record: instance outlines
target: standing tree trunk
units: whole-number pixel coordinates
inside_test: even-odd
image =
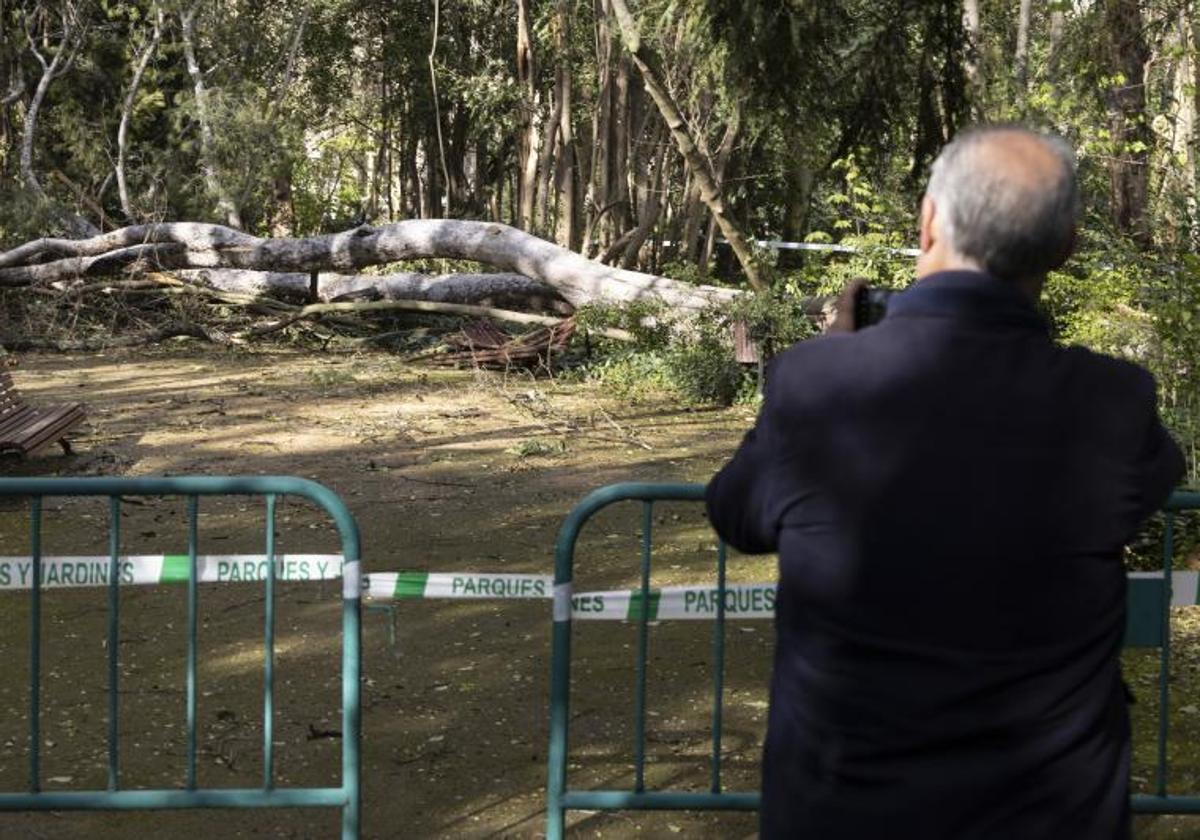
[[[552,196],[551,185],[555,170],[553,165],[560,127],[563,104],[557,80],[558,71],[556,68],[556,84],[552,96],[553,105],[550,117],[546,122],[538,164],[538,178],[536,224],[537,231],[545,235],[553,226],[551,222],[552,214],[551,200]]]
[[[1020,0],[1018,20],[1017,38],[1014,59],[1014,70],[1019,100],[1024,103],[1027,86],[1029,41],[1031,18],[1031,0]]]
[[[518,9],[516,66],[518,83],[524,95],[519,123],[518,150],[518,165],[517,212],[518,226],[528,231],[534,228],[537,182],[539,131],[539,103],[533,47],[533,35],[530,14],[530,0],[517,0]]]
[[[628,57],[622,53],[617,55],[612,90],[612,114],[609,122],[611,150],[609,156],[610,171],[608,175],[610,212],[610,229],[614,237],[624,233],[632,224],[634,212],[631,183],[628,167],[630,162],[632,141],[635,136],[631,123],[630,88],[631,63]],[[605,244],[611,246],[611,240]]]
[[[428,62],[430,78],[432,99],[434,107],[434,118],[439,158],[443,178],[444,198],[440,211],[442,216],[449,216],[453,197],[453,187],[448,168],[441,122],[441,117],[436,74],[435,60],[439,35],[440,9],[440,0],[433,0],[434,9],[430,51],[428,55]]]
[[[741,118],[740,104],[736,100],[731,104],[732,109],[716,156],[714,176],[719,190],[723,190],[725,175],[740,130]],[[715,218],[709,218],[705,239],[698,258],[698,265],[701,276],[707,276],[715,242]]]
[[[115,171],[122,212],[130,222],[137,222],[136,213],[129,195],[126,171],[128,128],[142,77],[160,41],[163,24],[163,12],[161,8],[155,8],[156,15],[151,36],[138,55],[129,89],[124,100],[117,135],[118,154]]]
[[[586,220],[581,251],[588,256],[593,257],[603,242],[602,226],[610,205],[609,172],[610,143],[612,68],[614,39],[609,23],[610,10],[608,0],[594,0],[595,42],[597,77],[597,91],[593,113],[589,168],[585,198]]]
[[[292,187],[294,161],[289,154],[284,154],[272,175],[272,205],[268,213],[268,223],[272,236],[281,237],[294,235],[296,221]],[[296,76],[296,66],[308,17],[311,11],[311,4],[305,2],[293,33],[281,78],[268,112],[268,123],[273,123],[278,119]]]
[[[556,158],[555,185],[557,195],[556,240],[559,244],[573,250],[579,246],[576,219],[576,174],[575,143],[572,118],[572,84],[570,54],[570,5],[568,0],[560,0],[557,7],[558,27],[555,34],[558,41],[558,58],[556,68],[556,100],[559,105],[559,153]]]
[[[1198,205],[1197,158],[1197,142],[1200,138],[1198,119],[1198,106],[1200,102],[1200,90],[1196,87],[1200,80],[1197,57],[1197,33],[1191,11],[1186,4],[1179,9],[1177,20],[1173,22],[1174,32],[1169,40],[1177,57],[1173,73],[1172,86],[1174,105],[1174,118],[1169,140],[1169,157],[1164,187],[1172,193],[1167,196],[1167,217],[1178,236],[1177,245],[1194,249],[1200,246],[1200,209]]]
[[[749,244],[736,223],[727,212],[717,181],[707,161],[692,137],[690,129],[681,112],[664,83],[657,56],[641,42],[637,25],[624,0],[611,0],[611,5],[625,45],[643,77],[647,90],[665,121],[679,150],[692,169],[701,197],[732,249],[752,287],[757,290],[766,290],[766,283],[755,260]]]
[[[637,266],[640,251],[657,224],[663,207],[662,196],[666,189],[665,174],[667,155],[666,139],[662,130],[658,130],[653,135],[652,149],[658,151],[654,158],[653,172],[643,173],[640,179],[644,194],[639,200],[638,223],[629,236],[621,263],[623,268],[632,269]],[[638,167],[640,173],[643,167]]]
[[[33,146],[39,112],[52,82],[67,71],[73,63],[77,46],[77,30],[72,7],[67,6],[61,17],[62,28],[59,42],[49,62],[43,55],[32,32],[27,32],[30,50],[42,69],[41,75],[25,115],[20,156],[20,171],[27,189],[42,201],[46,196],[33,168]]]
[[[1118,229],[1131,235],[1141,243],[1148,245],[1152,239],[1146,215],[1149,175],[1148,156],[1152,141],[1146,110],[1144,66],[1150,55],[1144,33],[1139,0],[1104,0],[1104,20],[1108,41],[1110,68],[1118,78],[1107,94],[1111,137],[1113,145],[1110,168],[1112,218]]]
[[[198,2],[180,13],[181,37],[186,66],[193,83],[197,119],[201,141],[201,164],[207,190],[217,201],[218,212],[229,226],[240,229],[243,225],[238,208],[225,188],[217,172],[215,157],[215,145],[208,105],[208,91],[195,52],[195,15],[199,6]]]
[[[964,0],[963,7],[963,27],[966,37],[966,59],[964,66],[973,101],[979,102],[981,93],[984,86],[981,71],[982,42],[979,0]]]

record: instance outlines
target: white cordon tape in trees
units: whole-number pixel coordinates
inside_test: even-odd
[[[92,587],[108,585],[112,566],[110,556],[42,556],[41,561],[41,584],[43,588]],[[117,559],[118,584],[123,585],[142,585],[186,583],[189,578],[190,559],[187,554],[177,555],[119,555]],[[267,577],[269,565],[265,555],[197,555],[197,580],[202,583],[263,581]],[[275,556],[275,578],[282,581],[332,580],[342,576],[342,556],[335,554],[281,554]],[[20,590],[33,588],[33,560],[29,556],[0,557],[0,590]]]

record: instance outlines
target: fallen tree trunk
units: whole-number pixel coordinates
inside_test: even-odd
[[[441,258],[473,260],[553,286],[572,307],[590,303],[659,302],[675,310],[694,310],[731,301],[741,293],[737,290],[687,284],[663,277],[607,266],[507,225],[487,222],[437,219],[405,221],[378,227],[363,226],[341,233],[302,239],[263,239],[220,225],[185,222],[131,226],[83,240],[39,239],[0,254],[0,286],[15,287],[69,280],[79,277],[150,271],[216,268],[282,272],[304,272],[357,269],[406,259]]]
[[[311,304],[298,309],[275,322],[250,329],[245,335],[261,335],[276,331],[302,320],[327,314],[393,311],[405,311],[478,317],[524,324],[555,325],[562,323],[563,319],[551,316],[537,315],[472,305],[427,301],[398,300],[392,301],[340,302]],[[599,328],[592,331],[605,337],[623,341],[633,341],[633,335],[627,331],[613,328]]]
[[[401,273],[382,275],[353,275],[334,273],[321,273],[318,278],[317,301],[334,302],[349,300],[406,300],[475,305],[570,315],[575,309],[554,287],[522,275],[509,273],[428,275],[417,273]],[[198,269],[175,272],[180,278],[231,293],[275,298],[295,302],[310,303],[310,275],[301,273],[265,272],[236,269]]]

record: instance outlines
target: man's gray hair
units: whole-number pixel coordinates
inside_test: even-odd
[[[927,193],[936,204],[942,234],[954,252],[978,263],[986,271],[999,279],[1011,280],[1041,275],[1061,265],[1069,254],[1074,236],[1079,199],[1073,150],[1059,137],[1012,125],[995,125],[969,129],[957,135],[933,163]],[[990,167],[980,159],[979,150],[988,139],[1004,132],[1018,132],[1045,144],[1061,163],[1058,176],[1037,185]]]

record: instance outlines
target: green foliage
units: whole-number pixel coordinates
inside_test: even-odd
[[[664,349],[669,343],[671,336],[671,324],[668,311],[663,304],[653,301],[635,301],[622,305],[594,303],[579,307],[575,314],[577,325],[582,329],[610,328],[624,330],[632,334],[634,338],[634,347],[639,351],[656,351]]]
[[[553,456],[564,454],[567,450],[567,441],[563,438],[559,438],[549,441],[538,438],[530,438],[521,441],[515,445],[506,449],[505,452],[520,458]]]
[[[772,289],[764,293],[743,295],[725,310],[728,322],[745,322],[748,334],[752,339],[768,348],[768,352],[781,350],[814,334],[815,330],[812,316],[807,310],[804,304],[805,297],[788,288],[786,284],[776,284]]]
[[[666,354],[660,350],[613,349],[588,363],[580,372],[583,378],[589,381],[601,383],[612,396],[633,403],[643,402],[673,390],[666,364]]]
[[[674,343],[665,357],[666,372],[673,389],[688,402],[699,404],[731,405],[742,391],[746,373],[734,358],[728,319],[708,311],[691,324],[683,336]]]
[[[633,344],[615,342],[598,346],[602,357],[586,365],[586,378],[604,383],[615,396],[636,401],[664,392],[672,392],[689,404],[725,405],[757,399],[756,371],[735,361],[731,326],[737,320],[745,323],[750,337],[766,347],[780,349],[811,335],[814,329],[801,300],[779,289],[763,294],[745,294],[728,306],[710,308],[683,320],[670,320],[662,307],[634,304],[622,307],[585,307],[579,316],[583,325],[613,327],[629,330],[637,338]]]

